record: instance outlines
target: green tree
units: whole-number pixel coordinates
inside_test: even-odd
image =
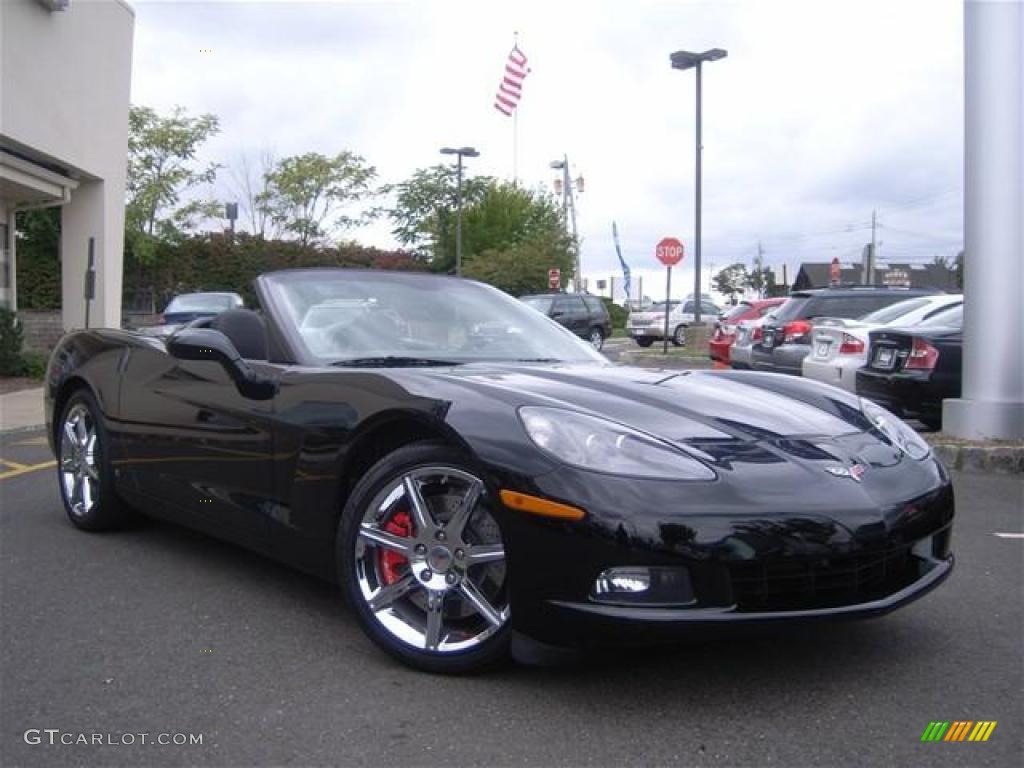
[[[398,241],[426,257],[438,271],[450,271],[454,265],[457,198],[457,180],[455,166],[440,164],[432,167],[418,170],[406,181],[387,187],[382,191],[396,194],[394,206],[386,211],[393,224],[392,232]],[[495,180],[485,176],[468,177],[463,173],[462,192],[464,209],[478,203]]]
[[[19,211],[16,216],[16,231],[18,304],[21,309],[51,309],[61,307],[61,268],[60,255],[61,209],[57,207]]]
[[[464,263],[463,276],[488,283],[512,295],[546,292],[548,288],[548,270],[553,267],[561,268],[563,277],[572,272],[573,258],[561,242],[538,237],[523,243],[515,244],[503,249],[488,250],[475,255]]]
[[[564,229],[560,208],[551,196],[541,191],[530,191],[511,183],[491,181],[479,201],[466,208],[463,215],[463,274],[487,282],[515,295],[547,290],[547,273],[550,268],[560,268],[564,282],[574,276],[575,244]]]
[[[377,176],[375,168],[366,164],[364,158],[346,150],[332,157],[313,152],[281,159],[266,176],[265,205],[271,219],[284,232],[290,233],[304,246],[324,240],[331,232],[361,223],[372,217],[372,213],[356,217],[339,213],[342,208],[359,202],[372,194],[371,184]]]
[[[190,200],[182,204],[182,196],[192,188],[214,181],[219,165],[212,163],[204,167],[196,167],[196,152],[211,137],[219,132],[218,118],[210,113],[192,117],[181,107],[175,107],[169,116],[162,116],[149,107],[133,106],[129,114],[129,143],[125,223],[128,251],[137,262],[144,263],[155,257],[155,241],[171,239],[192,228],[200,218],[219,215],[219,207],[209,201]]]
[[[964,287],[964,262],[965,254],[964,250],[960,250],[955,258],[955,263],[956,281],[957,287],[962,291]]]
[[[715,289],[720,293],[726,295],[733,301],[745,292],[750,283],[750,276],[745,265],[741,263],[735,263],[718,271],[713,278]]]

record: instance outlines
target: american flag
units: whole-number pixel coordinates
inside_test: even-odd
[[[496,94],[494,107],[507,116],[513,113],[521,97],[523,80],[530,71],[527,67],[527,58],[518,47],[514,46],[508,56],[503,77]]]

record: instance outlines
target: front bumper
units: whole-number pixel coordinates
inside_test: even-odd
[[[573,502],[587,510],[589,518],[578,524],[508,514],[507,518],[514,629],[537,641],[561,648],[669,642],[708,627],[869,617],[889,612],[926,594],[948,576],[954,564],[950,548],[953,507],[952,487],[938,463],[930,460],[868,471],[863,482],[824,478],[821,489],[808,489],[786,502],[771,487],[724,488],[717,482],[692,485],[681,495],[678,483],[605,478],[567,468],[539,479],[532,492]],[[685,569],[693,592],[669,607],[604,603],[594,598],[594,582],[606,569],[638,566]],[[785,475],[783,466],[757,468]],[[798,485],[796,478],[783,479],[780,485]],[[644,508],[636,509],[637,498],[644,498]]]
[[[951,555],[943,560],[921,561],[919,577],[899,590],[873,600],[852,604],[822,608],[779,611],[742,611],[735,605],[723,607],[674,609],[632,607],[581,602],[554,601],[550,602],[552,622],[575,627],[575,638],[586,638],[581,645],[636,644],[664,642],[687,637],[696,629],[744,625],[761,625],[784,622],[833,621],[870,618],[883,615],[919,599],[938,586],[952,573],[955,558]]]

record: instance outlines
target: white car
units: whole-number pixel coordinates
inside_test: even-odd
[[[654,303],[647,311],[630,311],[626,326],[627,333],[639,346],[648,347],[655,341],[665,339],[665,301]],[[685,328],[695,322],[694,301],[689,298],[684,302],[670,301],[668,336],[674,346],[685,346]],[[707,324],[715,321],[721,311],[719,307],[706,299],[701,302],[702,323]]]
[[[867,363],[869,332],[885,326],[912,327],[945,310],[963,304],[963,295],[938,294],[910,298],[883,308],[855,320],[832,318],[815,319],[812,334],[812,350],[802,361],[802,376],[837,386],[856,394],[856,371]]]
[[[740,322],[736,327],[735,338],[729,350],[729,360],[731,368],[747,370],[752,368],[752,345],[761,338],[761,327],[767,321],[773,320],[779,307],[777,307],[758,319]]]

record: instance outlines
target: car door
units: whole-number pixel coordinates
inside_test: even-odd
[[[168,355],[162,344],[132,349],[125,363],[121,400],[122,423],[117,426],[121,449],[118,464],[119,483],[141,504],[159,516],[172,518],[216,535],[262,549],[267,534],[266,519],[273,497],[273,441],[272,400],[260,401],[244,398],[221,364],[212,360],[178,360]],[[247,361],[259,373],[275,375],[274,366],[264,361]]]
[[[571,331],[582,337],[586,337],[589,330],[589,318],[588,311],[585,304],[580,296],[566,296],[568,310],[567,315],[568,319],[566,325]]]

